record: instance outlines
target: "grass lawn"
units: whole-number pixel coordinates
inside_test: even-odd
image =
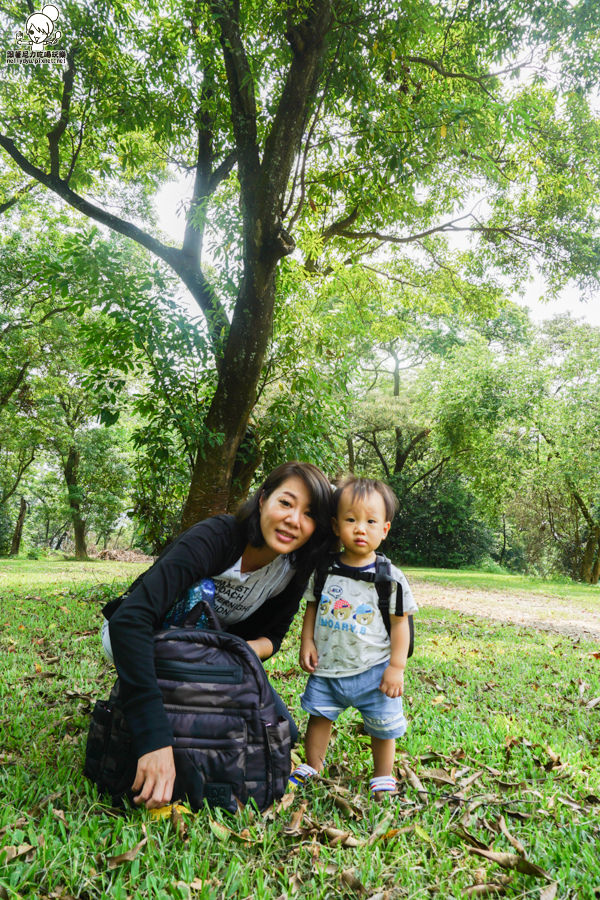
[[[451,587],[478,590],[486,590],[507,592],[513,594],[532,594],[540,596],[556,597],[577,602],[583,608],[596,609],[600,608],[600,585],[587,585],[565,580],[519,575],[489,573],[477,570],[435,569],[401,566],[409,580],[416,580]]]
[[[0,599],[12,590],[33,592],[42,589],[53,588],[59,591],[67,590],[72,586],[81,584],[106,586],[107,592],[114,583],[116,594],[122,584],[134,580],[137,575],[149,567],[150,563],[128,563],[103,560],[92,560],[81,562],[56,559],[39,560],[19,559],[1,559],[0,564]]]
[[[145,810],[116,815],[81,775],[89,711],[96,697],[105,697],[115,676],[99,652],[100,606],[136,573],[132,564],[93,563],[87,582],[68,569],[45,573],[53,564],[32,561],[21,587],[11,576],[0,589],[0,898],[207,898],[390,898],[456,898],[479,896],[585,900],[600,896],[600,720],[600,661],[591,645],[574,644],[563,636],[475,620],[442,610],[424,610],[417,620],[415,655],[409,664],[405,702],[410,731],[398,746],[399,795],[378,806],[371,803],[366,791],[370,770],[370,749],[356,713],[348,712],[335,728],[326,779],[285,796],[283,804],[264,816],[247,809],[236,817],[209,811],[157,819]],[[297,666],[298,621],[280,653],[267,664],[272,679],[302,724],[299,697],[305,679]],[[101,584],[103,570],[110,585]]]

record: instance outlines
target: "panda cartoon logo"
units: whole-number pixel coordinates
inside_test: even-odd
[[[371,624],[375,614],[373,608],[366,604],[361,604],[357,609],[353,617],[359,625],[364,626]]]
[[[349,617],[351,610],[351,605],[347,601],[341,598],[335,602],[333,606],[332,613],[335,618],[340,621],[344,621]]]
[[[54,22],[59,18],[59,9],[51,3],[43,7],[42,12],[33,12],[27,19],[25,30],[25,34],[18,32],[16,38],[18,42],[24,41],[28,38],[31,42],[31,51],[42,51],[47,46],[57,43],[61,36],[61,32],[55,30]]]

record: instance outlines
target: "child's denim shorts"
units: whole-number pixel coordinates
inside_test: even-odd
[[[401,697],[391,698],[379,690],[380,680],[389,662],[385,662],[357,675],[335,678],[311,675],[301,698],[302,708],[310,714],[335,721],[343,710],[351,707],[360,711],[363,718],[365,730],[369,735],[382,739],[391,739],[403,736],[407,727]]]

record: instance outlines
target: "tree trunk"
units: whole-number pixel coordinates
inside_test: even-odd
[[[600,525],[596,525],[590,528],[584,552],[580,570],[580,580],[587,583],[597,583],[593,581],[595,565],[600,541]]]
[[[253,279],[244,278],[230,330],[218,385],[208,413],[205,425],[207,432],[221,438],[210,447],[200,449],[196,458],[189,492],[182,515],[182,530],[186,529],[202,518],[227,511],[229,504],[232,479],[238,447],[246,432],[249,416],[255,401],[257,387],[271,331],[275,290],[274,280],[276,260],[271,260],[270,273],[264,265],[252,266],[253,259],[245,268],[255,270]]]
[[[66,538],[68,533],[67,531],[63,531],[59,536],[57,540],[54,548],[57,552],[61,547],[63,542]]]
[[[27,503],[23,497],[21,497],[20,504],[20,508],[11,545],[10,556],[17,556],[20,549],[24,521],[27,510]]]
[[[355,470],[355,457],[354,446],[353,442],[352,435],[348,435],[346,440],[347,444],[348,460],[348,469],[349,473],[354,474]]]
[[[294,250],[294,241],[282,226],[281,215],[292,169],[301,147],[306,121],[319,84],[328,33],[333,22],[330,0],[315,0],[306,7],[306,19],[294,25],[291,15],[286,37],[293,53],[276,112],[270,125],[261,156],[257,124],[258,116],[252,71],[241,36],[239,3],[224,7],[213,0],[210,4],[218,24],[231,104],[233,133],[235,137],[243,232],[243,274],[219,370],[219,379],[205,423],[206,432],[213,435],[212,445],[201,447],[196,458],[189,492],[182,515],[181,529],[187,528],[203,517],[229,509],[236,452],[246,432],[249,416],[256,400],[257,387],[272,329],[276,270],[280,259]]]
[[[600,538],[596,550],[596,557],[592,568],[591,583],[594,584],[598,584],[600,577]]]
[[[506,519],[504,514],[502,514],[502,526],[503,542],[500,554],[499,561],[499,565],[502,566],[505,558],[507,544],[506,525]]]
[[[238,450],[234,464],[232,475],[232,480],[228,508],[228,512],[235,512],[239,505],[244,502],[247,497],[253,477],[263,458],[258,438],[254,429],[248,428]]]
[[[76,448],[71,447],[64,465],[64,473],[68,491],[68,499],[74,533],[75,551],[76,559],[84,560],[88,559],[85,537],[86,523],[81,517],[81,489],[78,483],[78,471],[80,456]]]

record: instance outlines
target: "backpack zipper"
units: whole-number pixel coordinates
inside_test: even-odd
[[[237,665],[223,666],[199,665],[187,664],[176,660],[156,659],[155,664],[156,675],[171,680],[177,680],[187,682],[205,682],[238,684],[243,681],[243,672],[242,667]]]

